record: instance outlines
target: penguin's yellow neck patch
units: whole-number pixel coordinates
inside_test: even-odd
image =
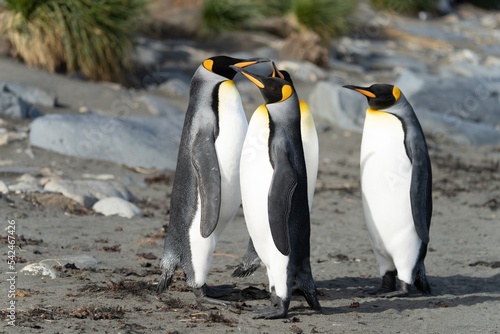
[[[289,85],[284,85],[282,88],[282,99],[279,101],[283,101],[287,99],[293,94],[293,90],[291,86]]]
[[[256,123],[260,126],[266,128],[270,127],[269,126],[269,116],[268,111],[265,105],[260,105],[255,111],[253,115],[252,116],[251,122]]]
[[[396,102],[400,99],[401,95],[401,93],[400,89],[396,86],[395,87],[394,85],[393,90],[392,92],[394,97],[396,101]]]
[[[213,60],[209,59],[206,59],[203,63],[204,68],[205,68],[210,71],[212,72],[213,64]]]
[[[299,106],[301,114],[308,114],[310,111],[307,104],[304,100],[300,99],[299,100]]]
[[[366,110],[367,114],[374,116],[378,116],[391,115],[386,112],[382,110],[378,110],[370,108],[369,108]]]

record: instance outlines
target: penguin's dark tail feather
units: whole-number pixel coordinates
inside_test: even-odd
[[[241,278],[246,277],[250,275],[256,271],[260,266],[260,259],[254,247],[252,240],[250,238],[246,253],[237,267],[234,271],[231,276],[233,277],[237,277]]]
[[[156,289],[156,293],[160,293],[167,289],[171,282],[173,277],[173,271],[169,272],[170,271],[165,270],[162,274],[159,281]]]
[[[158,293],[160,293],[167,289],[171,282],[175,272],[179,264],[179,258],[175,256],[172,256],[170,252],[166,252],[166,253],[159,266],[164,270],[159,280],[156,291]]]
[[[248,276],[255,272],[260,266],[260,263],[254,264],[248,264],[244,262],[241,262],[230,276],[235,277],[243,278]]]
[[[427,295],[431,294],[431,288],[428,282],[425,271],[425,268],[423,264],[421,264],[416,272],[416,274],[414,282],[414,286],[422,293]]]

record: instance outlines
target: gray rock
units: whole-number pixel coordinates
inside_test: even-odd
[[[347,130],[361,132],[364,120],[364,112],[367,108],[366,103],[366,99],[360,98],[359,94],[343,88],[341,84],[332,82],[323,81],[318,83],[309,96],[309,102],[312,113],[329,122]]]
[[[177,78],[173,78],[161,84],[158,88],[158,90],[168,95],[168,96],[177,97],[187,97],[189,96],[190,88],[190,82]]]
[[[422,75],[419,75],[411,71],[403,71],[399,73],[399,77],[395,83],[396,86],[400,88],[407,99],[411,100],[414,95],[423,89],[424,84],[425,86],[425,81]]]
[[[364,64],[368,70],[387,70],[392,71],[398,68],[410,69],[416,71],[423,72],[427,71],[427,65],[413,58],[408,57],[400,55],[396,55],[394,56],[376,56],[368,58],[364,63]]]
[[[327,72],[318,66],[308,62],[288,61],[280,61],[276,63],[277,67],[281,70],[285,70],[289,72],[293,80],[297,80],[305,82],[316,82],[325,79],[327,76]]]
[[[475,123],[447,114],[441,114],[430,111],[424,108],[420,108],[415,111],[425,133],[433,135],[430,137],[438,139],[442,137],[448,138],[458,143],[463,143],[478,146],[485,145],[496,146],[500,146],[500,128],[493,127],[487,124]]]
[[[22,99],[13,93],[4,90],[0,92],[0,116],[5,116],[16,119],[30,118],[34,118],[43,115],[39,110]]]
[[[149,95],[144,95],[140,97],[140,100],[144,102],[151,113],[156,116],[167,116],[171,114],[179,115],[183,113],[176,107],[167,99],[160,96],[147,94]]]
[[[147,44],[143,44],[141,45],[136,45],[134,49],[134,54],[133,52],[132,60],[135,64],[143,66],[153,66],[161,63],[165,58],[165,56],[163,52],[154,48]]]
[[[8,186],[8,190],[11,192],[19,193],[34,192],[41,192],[43,191],[43,187],[41,186],[40,181],[33,176],[29,174],[24,174],[18,178],[17,179],[18,183],[11,185]]]
[[[21,98],[25,101],[31,104],[43,106],[48,107],[55,107],[57,103],[57,97],[55,93],[44,90],[34,86],[18,83],[6,82],[8,83],[3,83],[4,90],[12,93]]]
[[[66,155],[89,159],[104,160],[136,167],[155,168],[175,170],[177,154],[184,117],[184,113],[176,113],[172,112],[164,117],[140,116],[119,118],[102,116],[93,114],[75,115],[61,115],[53,114],[38,118],[30,125],[30,141],[31,145],[60,153]]]
[[[70,198],[82,205],[89,208],[99,200],[108,197],[118,197],[127,200],[133,199],[133,196],[126,187],[116,182],[96,180],[68,180],[56,179],[50,181],[45,184],[44,189],[46,191],[62,193],[66,197]]]
[[[121,198],[117,197],[109,197],[102,199],[95,203],[92,208],[94,211],[102,214],[106,216],[117,215],[124,218],[143,217],[143,212],[137,206]]]
[[[98,259],[93,256],[87,255],[72,255],[68,256],[64,256],[58,259],[60,263],[61,262],[66,262],[61,264],[69,263],[73,263],[79,268],[84,268],[93,267],[101,263],[101,260]]]
[[[0,193],[3,194],[7,194],[9,192],[9,188],[8,187],[4,181],[0,180]]]

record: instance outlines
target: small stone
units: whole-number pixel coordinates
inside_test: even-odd
[[[64,256],[60,258],[58,258],[59,262],[64,262],[73,263],[79,267],[80,268],[94,267],[95,266],[101,263],[102,261],[98,259],[93,256],[87,255],[72,255],[68,256]]]
[[[179,109],[172,104],[168,99],[159,96],[153,95],[144,95],[139,99],[144,102],[152,115],[159,116],[165,116],[171,114],[178,114],[183,113]]]
[[[110,182],[99,180],[68,180],[56,179],[45,184],[44,189],[45,191],[58,192],[84,206],[89,208],[99,200],[108,197],[117,197],[129,200],[133,198],[133,196],[126,187],[116,182]]]
[[[35,263],[27,265],[20,270],[21,273],[22,271],[25,275],[40,276],[47,276],[51,278],[51,279],[55,279],[57,275],[56,276],[56,272],[52,267],[40,262],[41,263]]]
[[[94,204],[92,208],[93,210],[106,216],[117,215],[124,218],[143,217],[143,212],[137,206],[121,198],[115,197],[109,197],[98,201]]]
[[[5,194],[7,194],[9,192],[9,188],[8,187],[5,183],[4,181],[0,180],[0,193]]]

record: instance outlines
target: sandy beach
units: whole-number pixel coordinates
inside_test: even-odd
[[[311,264],[323,312],[319,314],[309,309],[303,296],[293,296],[287,320],[252,320],[252,307],[268,304],[267,279],[264,267],[244,279],[230,277],[232,272],[245,252],[248,239],[242,208],[223,233],[215,253],[207,284],[232,284],[242,292],[234,295],[236,306],[201,309],[179,270],[169,289],[161,294],[154,292],[159,278],[164,235],[169,219],[169,208],[174,172],[152,168],[139,169],[109,162],[70,157],[31,146],[26,136],[0,146],[0,180],[11,186],[24,175],[43,183],[51,179],[86,180],[105,179],[124,185],[134,197],[131,201],[142,210],[144,216],[128,219],[116,216],[104,216],[58,193],[43,191],[12,191],[0,195],[1,226],[0,243],[5,259],[0,267],[0,315],[2,319],[0,333],[334,333],[500,333],[500,148],[492,146],[471,146],[428,133],[427,138],[433,173],[433,199],[434,205],[426,267],[432,291],[430,296],[422,296],[413,287],[409,297],[386,299],[367,295],[363,290],[379,286],[378,267],[371,248],[363,216],[359,178],[360,133],[344,130],[317,116],[316,121],[320,144],[320,164],[311,219]],[[0,58],[0,80],[34,85],[57,92],[61,107],[40,109],[47,114],[58,113],[79,114],[88,105],[107,111],[120,96],[121,89],[111,84],[87,82],[68,76],[28,68],[12,59]],[[1,126],[10,131],[26,133],[32,119],[16,120],[5,118]],[[42,263],[52,270],[54,277],[24,274],[21,270],[28,264]],[[244,102],[249,116],[262,99],[256,88]],[[312,88],[310,83],[297,81],[298,94],[306,100]],[[172,102],[183,111],[187,106],[187,98],[179,97]],[[9,225],[15,228],[15,247],[9,248]],[[138,104],[131,115],[147,115],[147,111]],[[15,301],[15,327],[8,325],[12,318],[11,300]],[[15,250],[15,259],[8,259],[8,250]],[[8,260],[16,261],[15,267],[9,268]]]
[[[42,262],[55,267],[57,279],[18,274],[16,282],[16,329],[3,326],[2,333],[191,333],[195,332],[212,333],[241,332],[248,333],[347,333],[358,332],[381,333],[498,333],[500,329],[500,295],[498,207],[500,192],[498,165],[500,154],[499,149],[470,147],[428,138],[434,176],[434,211],[430,234],[431,240],[426,264],[433,295],[421,296],[413,289],[409,298],[388,299],[374,298],[363,293],[363,289],[379,285],[378,269],[370,246],[361,208],[358,167],[360,135],[318,124],[320,131],[320,167],[312,215],[311,256],[312,267],[324,314],[312,313],[301,296],[294,296],[288,319],[269,321],[252,319],[251,307],[268,303],[265,294],[267,279],[263,269],[244,279],[231,278],[230,274],[245,250],[248,238],[241,209],[222,235],[208,279],[209,284],[233,284],[244,291],[242,302],[243,310],[236,308],[200,310],[180,273],[169,290],[159,295],[153,292],[160,273],[159,266],[173,176],[172,172],[154,171],[147,175],[110,163],[75,159],[33,148],[34,159],[22,153],[27,147],[23,140],[0,148],[1,157],[15,160],[15,165],[38,171],[45,169],[68,178],[77,178],[84,174],[112,174],[117,180],[126,181],[145,217],[130,219],[100,216],[61,195],[41,193],[3,195],[0,204],[3,215],[2,244],[7,255],[7,220],[15,221],[17,270],[30,263]],[[98,260],[97,264],[75,264],[74,256],[89,256]],[[7,282],[3,279],[1,285],[3,293],[2,318],[7,317],[6,300]],[[7,179],[20,176],[3,167],[2,178]],[[5,264],[0,270],[6,272]]]

